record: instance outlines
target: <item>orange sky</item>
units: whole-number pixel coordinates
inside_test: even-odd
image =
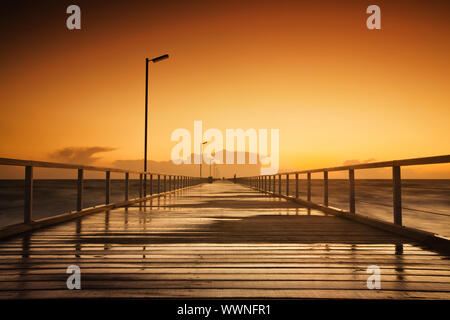
[[[96,154],[99,159],[93,164],[108,165],[117,160],[143,159],[145,56],[154,57],[168,52],[170,59],[150,66],[150,82],[149,153],[152,160],[168,160],[174,143],[170,141],[171,132],[179,127],[193,130],[193,120],[202,120],[204,128],[257,128],[280,128],[280,169],[299,169],[339,165],[348,160],[384,160],[449,154],[450,80],[449,5],[444,1],[341,1],[276,1],[217,1],[144,2],[128,1],[122,5],[99,1],[75,1],[82,9],[82,30],[68,31],[65,25],[67,0],[52,6],[49,1],[31,4],[24,1],[6,2],[1,14],[0,86],[0,157],[58,161],[52,154],[66,147],[106,147],[115,150]],[[381,7],[382,29],[371,31],[365,25],[367,6],[375,3]],[[449,178],[450,172],[447,167],[441,171]]]

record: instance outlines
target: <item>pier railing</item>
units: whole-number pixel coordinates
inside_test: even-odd
[[[76,216],[76,214],[90,211],[94,208],[83,208],[85,173],[86,171],[105,172],[105,190],[104,205],[95,206],[96,210],[119,206],[142,201],[148,198],[161,196],[174,191],[195,185],[204,182],[205,179],[195,177],[180,175],[172,175],[156,173],[93,166],[48,162],[23,160],[4,158],[0,158],[0,165],[7,166],[18,166],[24,168],[24,203],[23,224],[33,224],[33,202],[34,168],[68,169],[77,170],[77,192],[76,203],[73,204],[76,210],[63,215],[70,219],[70,215]],[[123,201],[114,203],[111,203],[111,173],[120,173],[124,175],[123,180]],[[139,198],[130,199],[129,188],[130,174],[135,174],[139,175]],[[157,182],[157,188],[156,193],[153,192],[153,182]],[[0,237],[2,237],[2,230],[7,229],[8,225],[0,230]],[[149,182],[150,187],[148,190],[145,181]],[[49,220],[47,218],[41,220]]]
[[[275,195],[293,199],[299,199],[299,175],[306,175],[306,198],[302,201],[324,208],[329,208],[329,202],[328,177],[329,172],[344,171],[348,171],[348,182],[349,186],[348,193],[348,199],[349,209],[347,213],[356,214],[355,187],[355,170],[371,169],[376,168],[392,168],[392,188],[393,210],[393,222],[395,225],[402,226],[402,185],[401,168],[406,166],[421,165],[450,163],[450,155],[437,156],[389,161],[368,163],[325,168],[280,173],[273,175],[266,175],[238,178],[239,182],[255,188],[261,191]],[[311,202],[311,173],[323,173],[323,204],[318,204]],[[289,189],[290,179],[293,175],[295,180],[295,191],[294,196],[290,196]],[[282,193],[282,184],[285,183],[285,194]]]

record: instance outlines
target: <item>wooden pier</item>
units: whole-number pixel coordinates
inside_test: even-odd
[[[271,196],[247,186],[224,181],[184,188],[144,202],[129,203],[124,207],[106,207],[101,211],[4,239],[0,243],[0,299],[91,298],[301,298],[386,299],[450,299],[450,256],[422,246],[419,242],[403,236],[315,209],[309,208],[283,198]],[[71,265],[78,265],[81,271],[81,290],[68,290],[66,268]],[[381,289],[368,289],[367,280],[371,274],[366,269],[374,265],[381,269]]]

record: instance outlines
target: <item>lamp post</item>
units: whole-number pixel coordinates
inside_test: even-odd
[[[210,159],[210,177],[212,177],[212,159]]]
[[[200,179],[202,176],[202,164],[203,160],[202,156],[203,158],[202,153],[203,145],[209,142],[207,141],[205,141],[201,143],[200,148]]]
[[[215,156],[215,151],[211,153],[210,156],[210,177],[212,177],[212,166],[213,162],[212,164],[213,158],[211,157]],[[215,165],[215,162],[214,163]]]
[[[144,153],[144,172],[147,172],[147,144],[148,138],[147,140],[148,130],[148,76],[149,62],[153,62],[154,63],[167,59],[170,55],[166,54],[152,59],[146,58],[146,71],[145,92],[145,132]],[[144,174],[144,196],[146,196],[147,186],[146,187],[147,176],[148,175]]]

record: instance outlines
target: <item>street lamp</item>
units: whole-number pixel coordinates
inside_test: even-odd
[[[144,172],[147,172],[147,147],[148,115],[148,73],[149,63],[150,61],[154,63],[167,59],[170,55],[166,54],[152,59],[146,58],[146,72],[145,93],[145,132],[144,153]],[[146,196],[146,186],[147,176],[148,175],[144,174],[144,196]]]
[[[212,172],[211,174],[212,170],[212,158],[210,158],[210,177],[212,177]]]
[[[205,141],[201,143],[200,148],[200,179],[202,176],[202,161],[203,163],[202,153],[203,145],[209,142],[207,141]]]
[[[212,165],[213,163],[212,164],[213,159],[214,158],[211,158],[215,156],[215,152],[212,152],[210,155],[210,177],[212,177]],[[214,164],[215,166],[215,161]]]

